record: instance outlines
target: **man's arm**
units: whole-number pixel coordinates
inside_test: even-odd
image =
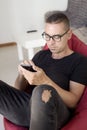
[[[53,81],[49,79],[48,84],[52,86],[53,86],[53,89],[54,87],[64,102],[69,108],[73,108],[76,107],[77,104],[80,99],[85,88],[85,85],[72,81],[70,81],[70,89],[71,90],[67,91],[63,89],[59,87],[61,86],[59,86],[53,82]]]
[[[80,99],[85,88],[85,85],[72,81],[70,81],[69,88],[70,88],[69,91],[67,91],[63,89],[49,78],[42,69],[36,66],[32,67],[37,71],[35,72],[28,71],[23,68],[20,66],[21,71],[22,71],[24,76],[30,84],[31,85],[36,85],[47,84],[51,86],[55,89],[56,89],[56,90],[64,102],[69,108],[73,108],[76,107],[77,104]]]
[[[25,90],[28,85],[28,82],[27,81],[22,74],[18,74],[18,75],[15,81],[14,86],[15,88],[21,90]]]

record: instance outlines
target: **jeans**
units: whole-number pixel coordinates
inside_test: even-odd
[[[29,127],[29,130],[60,130],[61,127],[68,121],[70,116],[70,112],[58,94],[54,88],[48,85],[42,85],[35,87],[31,95],[25,92],[18,90],[14,88],[13,88],[7,84],[2,81],[0,81],[0,114],[1,114],[9,120],[17,125],[28,127]]]

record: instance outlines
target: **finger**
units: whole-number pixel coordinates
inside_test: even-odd
[[[19,68],[22,72],[24,76],[26,74],[30,75],[32,72],[28,70],[27,70],[20,65],[19,64]]]
[[[27,61],[31,64],[30,65],[34,66],[35,65],[33,61],[31,60]]]
[[[36,70],[36,66],[32,60],[29,60],[29,62],[33,69]]]
[[[32,68],[36,71],[40,71],[42,69],[40,68],[34,64],[35,63],[31,60],[29,60],[29,62],[32,66]]]
[[[34,64],[33,69],[36,71],[41,71],[42,69],[35,65]]]
[[[30,65],[29,61],[27,60],[25,60],[21,63],[28,65]]]

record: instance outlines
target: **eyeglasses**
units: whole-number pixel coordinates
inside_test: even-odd
[[[50,41],[51,37],[54,41],[60,42],[58,41],[61,41],[61,39],[69,30],[69,28],[66,32],[61,35],[57,34],[57,35],[50,36],[50,35],[44,32],[42,34],[43,39],[47,40],[45,41]]]

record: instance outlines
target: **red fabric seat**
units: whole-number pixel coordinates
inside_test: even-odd
[[[61,130],[87,130],[87,88],[86,88],[82,96],[80,101],[77,106],[75,110],[75,113],[73,117]],[[87,45],[85,44],[80,40],[73,34],[71,39],[69,40],[68,44],[71,49],[84,55],[87,56]],[[18,126],[9,121],[5,118],[4,119],[4,124],[5,130],[27,130],[29,129],[24,127]],[[47,46],[47,45],[42,49],[48,49]]]
[[[69,123],[65,125],[67,126],[63,126],[65,127],[61,129],[64,130],[87,130],[87,88],[86,88],[82,97],[78,105],[77,104],[77,108],[76,108],[74,117],[68,122]]]
[[[5,130],[30,130],[28,128],[16,125],[5,118],[4,119],[4,126]]]

